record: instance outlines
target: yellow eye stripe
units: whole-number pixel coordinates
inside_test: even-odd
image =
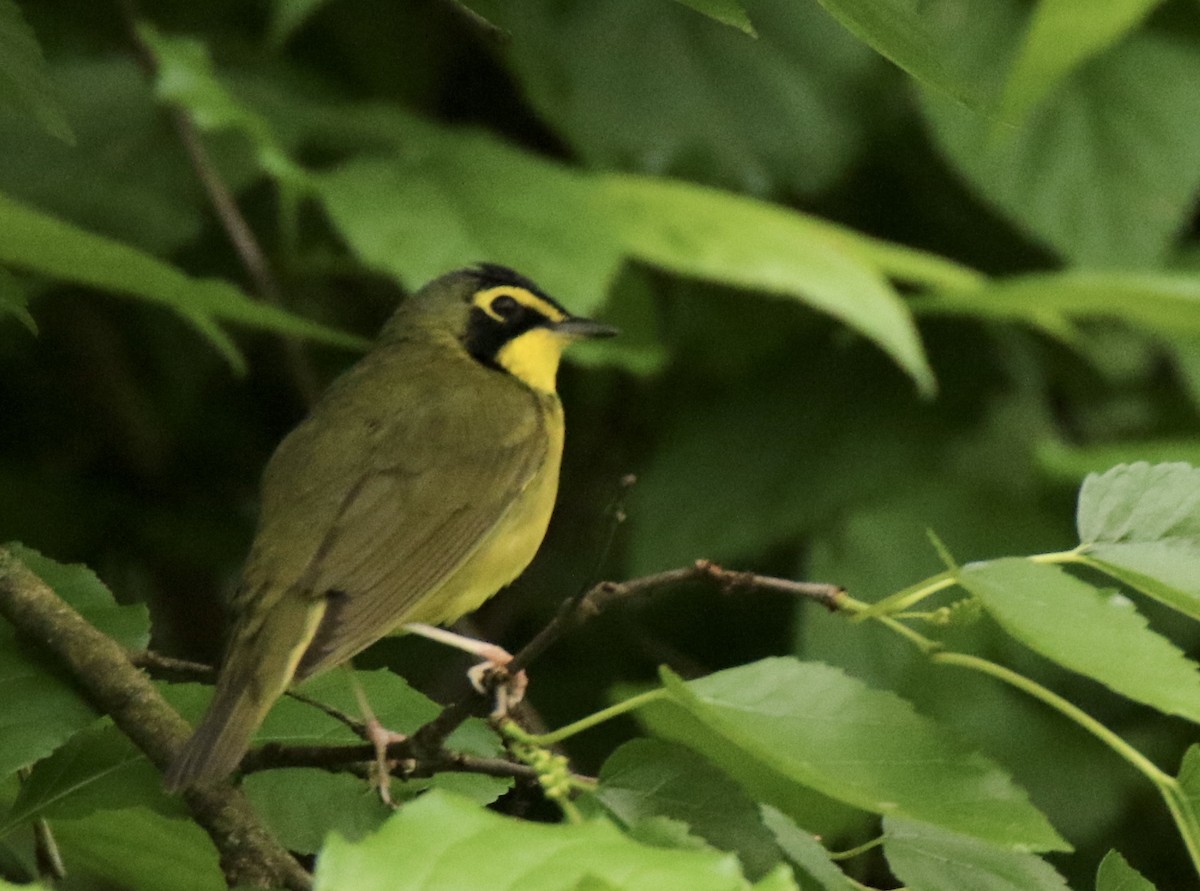
[[[508,296],[553,322],[563,321],[567,316],[563,311],[551,303],[526,289],[509,285],[502,285],[478,291],[472,299],[472,304],[482,310],[497,321],[504,321],[503,317],[492,309],[492,303],[501,296]]]

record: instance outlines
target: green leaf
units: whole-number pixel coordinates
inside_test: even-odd
[[[167,818],[143,807],[100,812],[81,819],[55,821],[52,826],[55,838],[72,872],[95,877],[105,885],[131,891],[224,891],[227,887],[218,864],[218,855],[206,833],[191,821]],[[136,856],[131,856],[131,840],[136,846]]]
[[[1008,633],[1051,661],[1098,681],[1124,696],[1162,711],[1200,722],[1200,667],[1190,660],[1170,641],[1149,629],[1147,621],[1127,598],[1102,592],[1056,567],[1020,558],[1007,558],[965,566],[958,574],[958,583],[975,596]]]
[[[295,32],[299,29],[322,7],[328,4],[330,0],[273,0],[269,31],[269,43],[276,48],[282,47]]]
[[[36,336],[38,332],[36,322],[27,309],[27,296],[19,281],[5,269],[0,268],[0,318],[6,315],[14,317],[32,334]]]
[[[801,829],[784,813],[768,805],[763,805],[761,811],[764,824],[772,832],[780,849],[800,873],[799,878],[803,880],[802,887],[806,889],[813,885],[825,891],[853,891],[860,886],[852,882],[830,858],[830,854],[815,836]]]
[[[336,227],[362,261],[413,288],[448,270],[488,259],[520,270],[584,315],[601,304],[620,263],[619,249],[604,207],[595,200],[593,192],[577,174],[477,134],[443,135],[430,129],[414,127],[410,150],[399,156],[355,159],[320,179],[317,191]]]
[[[1120,464],[1144,460],[1152,464],[1182,462],[1200,466],[1200,442],[1194,439],[1181,437],[1169,439],[1144,439],[1083,445],[1077,445],[1049,438],[1037,446],[1036,459],[1040,471],[1054,481],[1078,486],[1089,474],[1100,474]]]
[[[990,202],[1021,228],[1075,264],[1107,267],[1159,265],[1189,218],[1200,181],[1200,168],[1193,161],[1200,153],[1200,129],[1190,124],[1200,116],[1200,57],[1191,46],[1149,32],[1141,33],[1078,70],[1029,115],[1026,125],[1017,131],[997,130],[994,122],[941,97],[925,96],[924,108],[940,148],[965,177]],[[981,58],[995,56],[990,43],[1002,43],[1013,35],[1010,27],[993,34],[975,26],[961,30]]]
[[[1192,618],[1200,619],[1200,513],[1200,470],[1181,463],[1151,465],[1143,462],[1114,467],[1105,473],[1089,475],[1080,490],[1077,518],[1083,561]]]
[[[936,312],[968,313],[980,317],[1018,320],[1041,326],[1048,317],[1066,317],[1073,320],[1115,318],[1146,329],[1170,335],[1200,334],[1200,279],[1193,275],[1084,270],[1068,270],[1062,272],[1021,275],[968,289],[946,290],[920,299],[920,309]]]
[[[733,891],[753,887],[739,873],[736,858],[728,854],[646,847],[624,836],[609,822],[596,820],[576,825],[553,825],[527,822],[495,814],[461,798],[435,791],[403,806],[377,833],[355,844],[333,834],[318,858],[314,891],[350,888],[360,891],[414,891],[418,889],[453,888],[457,891],[502,891],[519,888],[523,891],[556,891],[595,886],[593,879],[629,891]],[[753,888],[795,889],[777,873]]]
[[[1107,50],[1137,26],[1162,0],[1111,0],[1100,5],[1085,0],[1039,0],[1022,45],[1008,77],[1002,102],[1004,118],[1012,124],[1019,123],[1039,101],[1049,94],[1067,74],[1091,58]]]
[[[961,891],[968,888],[972,891],[1066,891],[1067,883],[1051,865],[1033,854],[994,845],[961,833],[915,821],[892,817],[884,817],[884,852],[892,872],[907,887],[924,891]]]
[[[743,6],[736,0],[676,0],[679,2],[717,21],[738,29],[751,36],[755,36],[755,30]]]
[[[147,807],[165,816],[182,817],[188,814],[181,800],[163,792],[161,774],[123,734],[107,722],[76,736],[49,757],[37,763],[21,786],[17,799],[0,824],[0,837],[35,818],[56,819],[72,819],[88,816],[96,811],[119,810],[131,807]]]
[[[819,0],[822,6],[854,35],[922,83],[973,107],[983,106],[986,92],[974,67],[967,63],[958,48],[965,28],[960,16],[963,10],[905,0]]]
[[[771,835],[763,825],[756,805],[733,780],[705,759],[685,747],[653,740],[640,739],[625,743],[607,759],[599,774],[600,785],[594,794],[608,811],[629,827],[652,817],[667,817],[685,823],[694,834],[704,839],[716,849],[737,853],[749,878],[757,878],[766,874],[781,861]]]
[[[1110,850],[1101,861],[1096,878],[1096,891],[1155,891],[1155,886],[1130,865],[1118,851]]]
[[[51,75],[76,132],[77,142],[71,147],[39,130],[32,122],[11,113],[0,115],[0,190],[18,200],[87,229],[164,257],[197,238],[210,212],[173,130],[165,126],[148,80],[130,55],[90,57],[58,60]],[[237,165],[226,140],[213,139],[210,148],[231,188],[244,185],[249,162]]]
[[[16,634],[15,628],[0,618],[0,736],[5,742],[0,748],[0,777],[45,757],[79,731],[91,725],[98,716],[88,701],[80,695],[75,684],[48,656]],[[148,615],[144,605],[119,606],[96,576],[83,566],[59,564],[22,545],[7,544],[9,550],[87,620],[128,648],[144,648],[148,639]]]
[[[0,194],[0,263],[73,283],[129,295],[169,307],[197,329],[235,365],[242,363],[236,349],[216,324],[218,320],[352,349],[362,349],[365,344],[361,339],[312,322],[278,308],[253,301],[237,288],[223,281],[195,279],[165,263],[131,247],[83,230]]]
[[[392,813],[372,784],[350,774],[337,774],[314,768],[291,768],[254,773],[244,778],[243,787],[259,815],[286,848],[302,853],[316,853],[331,830],[350,842],[358,841],[377,829]]]
[[[869,149],[879,121],[872,110],[895,100],[896,80],[888,77],[885,63],[851,37],[814,4],[780,0],[743,0],[759,39],[755,40],[664,0],[595,0],[565,8],[555,0],[526,0],[520,4],[495,0],[478,6],[513,35],[506,56],[532,106],[590,168],[680,177],[761,195],[815,195],[835,187]],[[702,0],[706,9],[733,8],[732,0]],[[620,47],[653,47],[653,52],[623,52]],[[729,16],[735,24],[749,18]]]
[[[306,185],[308,174],[290,159],[264,118],[238,101],[217,78],[206,45],[193,38],[163,35],[147,23],[139,25],[139,33],[154,54],[157,63],[156,88],[159,99],[186,109],[195,125],[205,131],[233,130],[244,134],[250,141],[264,171],[277,179],[299,185]]]
[[[636,258],[687,276],[793,297],[840,320],[881,346],[915,380],[922,392],[931,393],[936,386],[907,307],[877,269],[869,267],[853,250],[826,236],[822,225],[803,215],[763,202],[690,184],[630,176],[609,176],[604,187],[621,221],[628,252]]]
[[[49,79],[41,50],[32,31],[25,21],[17,4],[11,0],[0,0],[0,106],[9,106],[34,117],[45,130],[66,143],[74,143],[74,136]]]
[[[664,680],[673,700],[745,758],[763,761],[788,779],[856,807],[876,813],[910,817],[953,828],[991,842],[1037,850],[1066,850],[1070,848],[1000,767],[918,713],[906,701],[889,692],[873,690],[831,666],[775,657],[685,683],[663,668]]]
[[[1191,806],[1194,813],[1200,814],[1200,745],[1192,744],[1184,753],[1178,777],[1178,781],[1184,797]]]

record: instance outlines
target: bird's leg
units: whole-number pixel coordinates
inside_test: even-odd
[[[403,734],[388,730],[379,721],[370,706],[364,690],[355,676],[350,675],[353,688],[363,719],[363,733],[368,741],[373,745],[376,756],[377,779],[380,798],[388,806],[395,807],[390,794],[391,773],[387,750],[390,744],[406,741],[407,737]]]
[[[513,657],[509,652],[498,645],[472,638],[422,623],[412,623],[404,626],[404,630],[465,651],[479,658],[481,662],[467,672],[468,678],[478,692],[485,694],[489,691],[488,677],[493,674],[499,674],[503,680],[492,687],[495,697],[495,707],[492,713],[493,718],[502,718],[523,699],[528,685],[528,679],[524,669],[508,677],[507,667]]]

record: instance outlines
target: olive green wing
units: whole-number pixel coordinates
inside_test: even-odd
[[[297,670],[298,679],[345,660],[407,621],[439,622],[449,616],[441,613],[448,605],[429,602],[442,584],[487,540],[512,504],[513,496],[528,486],[546,461],[546,437],[534,428],[521,442],[465,454],[444,454],[441,460],[416,471],[402,466],[377,471],[364,478],[327,540],[326,552],[320,556],[313,590],[325,592],[327,610]]]

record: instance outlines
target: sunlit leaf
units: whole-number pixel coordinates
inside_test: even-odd
[[[689,184],[638,177],[611,177],[604,187],[619,216],[629,252],[640,260],[686,275],[792,297],[836,317],[875,342],[912,376],[922,390],[930,393],[935,385],[910,314],[883,275],[833,239],[826,237],[822,226],[803,215],[766,203]]]
[[[1200,470],[1183,463],[1151,465],[1145,462],[1117,466],[1102,474],[1090,474],[1080,490],[1077,522],[1084,561],[1150,596],[1194,618],[1200,618]]]
[[[867,811],[922,820],[996,843],[1034,850],[1066,850],[1068,846],[999,766],[968,748],[960,738],[918,714],[908,702],[889,692],[872,689],[839,670],[823,664],[779,658],[764,660],[684,683],[664,673],[673,701],[691,713],[706,729],[750,759],[761,760],[792,781]]]
[[[1147,621],[1127,598],[1102,592],[1057,567],[1019,558],[1008,558],[965,566],[958,574],[958,580],[1010,634],[1053,662],[1099,681],[1116,692],[1164,712],[1200,722],[1200,668],[1170,641],[1149,629]]]
[[[1020,50],[1008,76],[1003,98],[1004,118],[1016,124],[1070,72],[1091,58],[1105,51],[1132,30],[1162,0],[1112,0],[1099,4],[1085,0],[1039,0]]]
[[[432,792],[404,806],[374,834],[354,844],[334,834],[319,856],[314,885],[316,891],[349,888],[364,891],[413,891],[420,889],[453,888],[457,891],[552,891],[576,889],[589,877],[628,891],[739,891],[796,888],[778,872],[753,886],[740,874],[735,856],[707,851],[675,850],[644,846],[621,834],[610,822],[597,820],[577,825],[556,825],[528,822],[498,815],[463,799],[440,792]]]

